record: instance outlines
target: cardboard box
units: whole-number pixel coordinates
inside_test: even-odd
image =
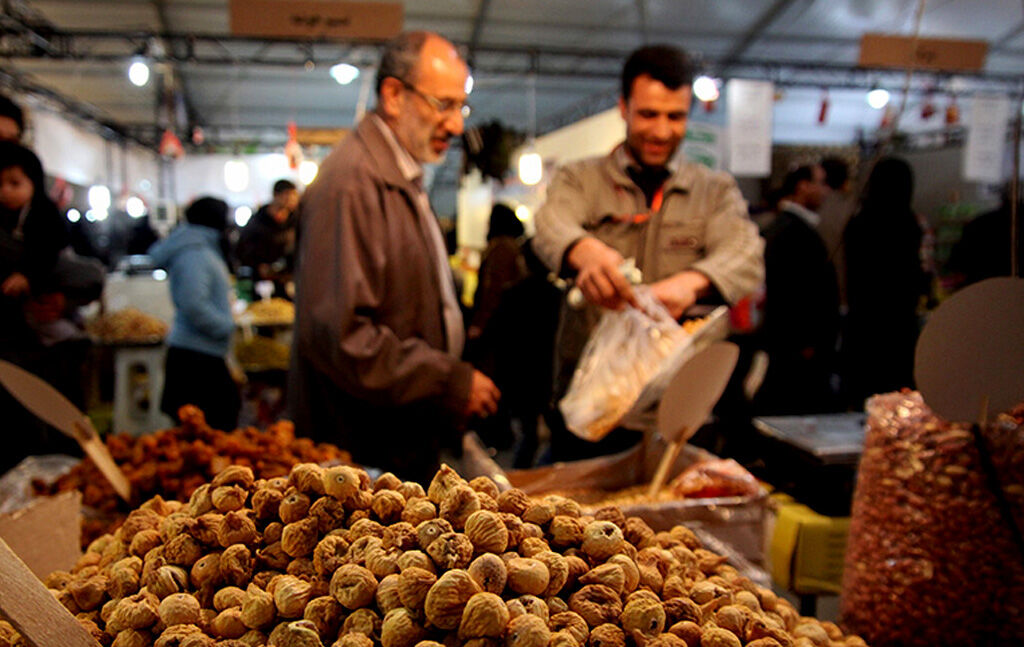
[[[769,568],[774,582],[781,587],[798,594],[840,593],[844,558],[850,523],[849,517],[828,517],[817,513],[807,506],[783,496],[776,499],[777,511],[769,549]]]

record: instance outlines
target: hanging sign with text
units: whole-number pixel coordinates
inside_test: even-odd
[[[768,177],[771,172],[772,133],[774,100],[774,86],[772,82],[738,79],[732,79],[727,83],[726,92],[728,115],[728,127],[729,169],[733,175],[747,177]]]
[[[354,2],[335,0],[230,0],[230,19],[231,33],[240,36],[323,39],[386,40],[398,34],[403,29],[404,9],[402,3],[384,2]]]
[[[914,38],[900,35],[866,34],[862,36],[858,65],[865,67],[888,67],[956,71],[979,71],[984,67],[987,54],[988,45],[986,41],[976,40],[925,38]]]

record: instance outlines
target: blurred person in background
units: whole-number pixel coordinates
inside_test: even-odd
[[[844,232],[848,304],[849,308],[843,337],[844,387],[850,406],[859,410],[868,396],[913,386],[914,353],[919,330],[918,310],[923,298],[930,294],[931,278],[925,268],[928,258],[923,252],[924,232],[911,205],[914,179],[910,166],[903,159],[888,157],[880,160],[871,171],[859,211],[851,219]]]
[[[185,220],[167,238],[154,244],[148,251],[155,265],[167,270],[175,313],[169,337],[161,409],[176,421],[179,407],[192,403],[202,409],[211,428],[229,431],[235,428],[240,408],[239,391],[226,362],[234,325],[229,302],[230,279],[222,242],[228,225],[228,205],[220,199],[204,197],[196,200],[185,209]]]
[[[81,380],[81,369],[88,346],[81,328],[70,317],[67,298],[60,292],[56,268],[60,254],[69,242],[64,219],[44,191],[44,172],[38,157],[30,150],[16,143],[4,140],[0,145],[0,357],[36,374],[51,384],[78,406],[83,406],[84,395]],[[8,468],[26,455],[55,452],[77,453],[74,442],[39,421],[20,406],[4,391],[0,399],[5,421],[24,431],[9,436],[11,445],[2,464]]]
[[[490,378],[461,359],[466,332],[440,227],[423,186],[423,165],[443,159],[453,137],[462,133],[468,69],[451,42],[432,32],[406,32],[385,45],[377,71],[376,106],[326,158],[302,200],[296,280],[296,323],[288,388],[290,408],[297,432],[344,447],[358,462],[392,471],[405,480],[430,481],[446,448],[461,450],[461,432],[472,419],[495,414],[501,394]]]
[[[236,252],[239,266],[252,268],[254,280],[270,280],[275,282],[275,291],[279,297],[285,295],[284,285],[291,277],[294,261],[296,223],[300,195],[297,186],[289,180],[283,179],[274,183],[272,201],[258,209],[249,222],[241,229]]]
[[[830,188],[817,212],[821,217],[816,229],[823,241],[837,276],[839,288],[840,305],[844,307],[846,303],[845,292],[845,255],[842,243],[843,233],[848,222],[856,209],[858,197],[852,187],[853,182],[847,162],[837,157],[827,157],[820,162],[825,172],[825,183]]]
[[[524,233],[524,227],[511,208],[504,204],[494,204],[490,215],[487,244],[482,256],[467,334],[466,358],[482,371],[493,378],[497,386],[505,395],[496,415],[488,418],[477,430],[486,445],[506,450],[514,441],[508,404],[509,388],[519,381],[530,377],[515,372],[516,356],[507,354],[512,347],[510,335],[517,335],[515,326],[511,326],[519,313],[512,312],[504,301],[509,290],[525,278],[528,272],[524,256],[520,248],[519,239]]]
[[[1008,183],[1002,188],[1000,205],[995,209],[978,215],[964,226],[960,239],[953,247],[945,268],[948,284],[953,289],[959,289],[989,278],[1011,276],[1011,253],[1013,244],[1011,240],[1011,187]],[[1020,227],[1017,231],[1018,238],[1016,242],[1018,259],[1024,259],[1024,232]],[[1024,207],[1024,199],[1018,202],[1018,219]]]
[[[24,114],[22,109],[9,98],[4,95],[0,95],[0,141],[20,142],[24,132]]]
[[[832,385],[832,376],[836,369],[836,347],[839,331],[839,303],[837,278],[824,242],[817,229],[821,219],[817,212],[830,190],[823,166],[815,164],[802,166],[789,173],[784,180],[776,217],[764,231],[766,283],[764,321],[758,334],[759,346],[768,353],[768,365],[764,380],[754,399],[754,412],[759,415],[803,414],[833,411],[838,407],[836,392]]]

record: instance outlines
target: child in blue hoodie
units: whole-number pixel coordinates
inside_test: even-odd
[[[210,427],[229,431],[235,428],[240,407],[239,393],[226,362],[234,325],[229,302],[229,271],[222,251],[221,240],[227,225],[228,206],[221,200],[205,196],[193,202],[185,211],[186,223],[178,227],[165,239],[154,244],[149,251],[154,263],[168,271],[172,297],[176,310],[169,338],[161,410],[177,420],[178,409],[185,404],[193,404],[203,410]]]

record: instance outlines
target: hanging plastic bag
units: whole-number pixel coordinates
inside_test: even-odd
[[[667,310],[653,295],[648,287],[638,287],[634,291],[639,307],[605,312],[586,345],[566,395],[559,404],[567,426],[577,436],[590,441],[598,441],[614,428],[636,401],[644,387],[659,374],[666,362],[691,336],[671,316]]]

